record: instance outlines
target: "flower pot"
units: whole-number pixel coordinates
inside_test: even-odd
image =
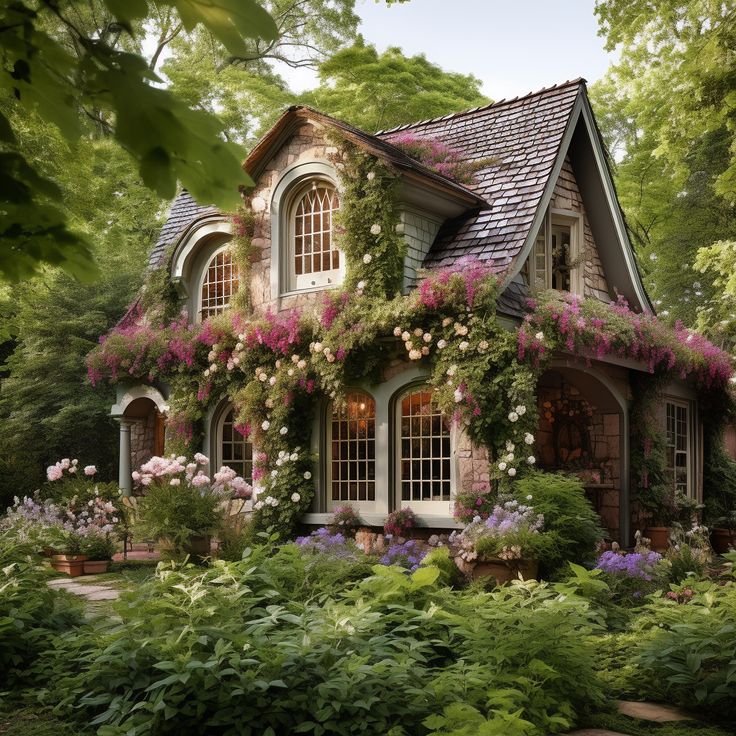
[[[83,563],[84,574],[96,574],[105,573],[108,571],[110,560],[88,560]]]
[[[494,578],[497,585],[501,585],[512,580],[517,579],[519,575],[525,580],[536,578],[538,570],[538,561],[526,559],[504,560],[497,558],[490,558],[475,562],[470,569],[469,574],[472,580],[477,580],[487,578]]]
[[[716,553],[721,554],[728,552],[730,548],[736,548],[736,531],[723,528],[714,528],[711,533],[711,541],[713,548]]]
[[[658,552],[662,552],[667,550],[669,546],[669,540],[671,529],[668,527],[647,527],[644,531],[644,536],[650,540],[651,545],[651,549]]]
[[[56,554],[51,556],[51,565],[54,570],[68,575],[71,577],[81,576],[84,572],[84,564],[86,559],[86,555],[72,555]]]
[[[211,556],[211,537],[207,536],[192,536],[185,548],[186,553],[189,554],[194,562],[200,561],[204,558]]]

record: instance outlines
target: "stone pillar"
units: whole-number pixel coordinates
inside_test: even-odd
[[[131,425],[129,421],[120,417],[119,450],[119,485],[122,491],[123,497],[130,497],[132,493],[131,458]]]

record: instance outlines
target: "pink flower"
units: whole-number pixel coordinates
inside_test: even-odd
[[[90,477],[94,476],[97,472],[96,466],[92,465],[89,465],[84,467],[84,475]]]
[[[47,468],[47,479],[52,482],[61,479],[63,475],[63,470],[60,464],[58,463],[54,465]]]

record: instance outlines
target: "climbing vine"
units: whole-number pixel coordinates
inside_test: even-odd
[[[534,463],[533,446],[537,417],[535,390],[538,379],[555,351],[566,351],[585,361],[613,354],[645,362],[652,375],[689,378],[704,389],[726,395],[732,372],[729,357],[699,336],[678,326],[674,332],[651,316],[633,314],[624,304],[610,305],[551,292],[539,297],[518,329],[508,329],[497,319],[496,304],[504,283],[488,264],[472,259],[429,273],[407,296],[400,293],[403,274],[403,239],[397,229],[396,176],[387,166],[347,143],[336,162],[343,178],[340,245],[347,258],[347,278],[343,287],[326,293],[316,311],[253,315],[243,291],[227,312],[192,326],[183,319],[153,324],[146,319],[112,331],[88,357],[89,380],[165,382],[171,390],[168,430],[177,451],[196,450],[201,442],[204,417],[212,402],[227,394],[236,409],[236,430],[255,442],[254,477],[260,488],[254,516],[257,527],[290,531],[311,504],[314,493],[314,459],[311,455],[313,418],[324,402],[341,402],[347,386],[379,382],[386,367],[413,364],[424,367],[441,410],[477,444],[488,447],[495,481],[512,478]],[[241,289],[247,289],[253,220],[247,210],[237,214],[233,252],[241,274]]]

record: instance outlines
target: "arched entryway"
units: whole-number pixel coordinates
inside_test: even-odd
[[[561,362],[552,365],[540,378],[537,391],[539,414],[536,450],[539,468],[550,471],[561,471],[579,476],[586,489],[586,494],[601,517],[602,523],[611,539],[628,543],[629,527],[628,457],[629,453],[627,383],[624,379],[608,375],[594,368],[585,368]]]

